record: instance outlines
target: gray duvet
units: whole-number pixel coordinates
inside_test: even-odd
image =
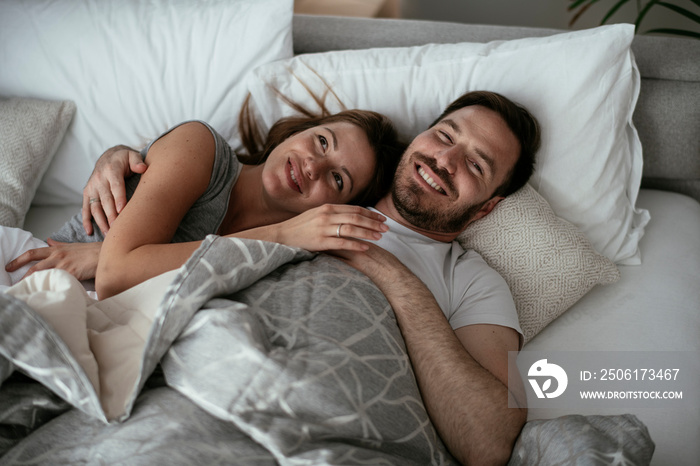
[[[235,464],[248,465],[327,464],[416,465],[456,463],[439,438],[425,410],[393,311],[385,298],[367,277],[333,258],[266,242],[209,237],[168,286],[146,339],[132,390],[127,394],[124,414],[109,423],[96,393],[81,368],[49,325],[27,304],[6,294],[0,297],[0,464]],[[630,464],[647,464],[655,448],[644,425],[633,416],[569,416],[552,420],[527,422],[516,445],[510,464],[613,464],[623,458]]]

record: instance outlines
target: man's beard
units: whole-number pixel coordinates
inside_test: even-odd
[[[391,194],[394,205],[401,216],[410,223],[418,228],[434,232],[445,233],[453,233],[460,232],[467,226],[469,222],[482,208],[485,202],[479,204],[455,207],[446,207],[442,209],[437,209],[432,206],[421,204],[421,196],[425,191],[409,176],[404,176],[407,171],[413,169],[413,159],[417,160],[421,165],[428,166],[443,182],[447,190],[448,194],[454,191],[453,185],[443,169],[436,166],[433,160],[418,153],[414,153],[412,158],[405,159],[405,163],[401,163],[397,170],[392,187]]]

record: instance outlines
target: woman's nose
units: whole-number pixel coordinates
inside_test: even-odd
[[[324,170],[326,164],[325,159],[319,157],[315,157],[307,157],[304,161],[304,170],[309,178],[312,180],[316,180]]]

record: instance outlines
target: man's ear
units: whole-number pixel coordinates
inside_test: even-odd
[[[487,201],[477,213],[473,217],[470,223],[484,217],[492,211],[499,202],[506,198],[502,196],[495,196]]]

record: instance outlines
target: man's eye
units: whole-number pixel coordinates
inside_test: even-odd
[[[320,143],[324,151],[328,148],[328,142],[325,136],[320,135],[319,138]]]
[[[475,162],[470,162],[480,174],[483,174],[483,171],[479,164]]]
[[[449,143],[452,143],[452,139],[449,134],[443,131],[441,131],[439,132],[441,139]]]
[[[333,175],[336,182],[338,186],[339,190],[341,190],[342,191],[344,184],[342,176],[336,173],[333,174]]]

